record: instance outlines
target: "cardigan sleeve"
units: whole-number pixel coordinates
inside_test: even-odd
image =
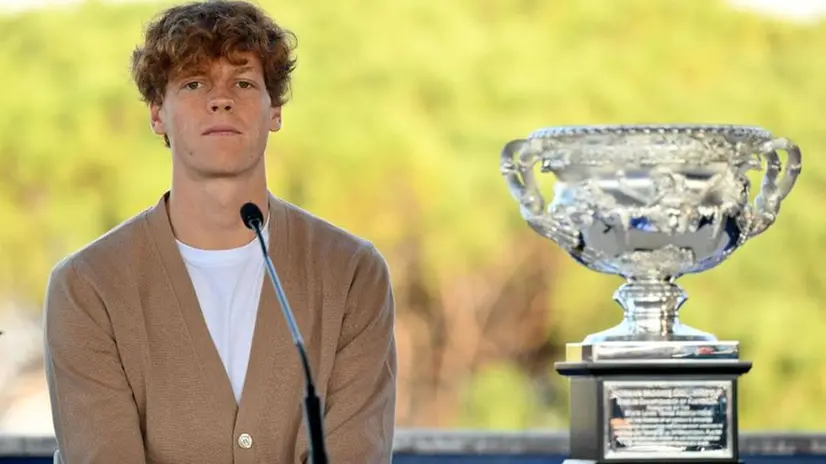
[[[146,464],[139,418],[133,396],[119,357],[118,349],[106,306],[90,281],[75,270],[76,263],[69,259],[56,266],[52,272],[47,285],[44,308],[44,335],[46,372],[56,436],[63,464]]]
[[[333,463],[387,464],[391,462],[394,432],[397,364],[394,330],[394,298],[387,264],[373,245],[363,248],[362,259],[357,264],[347,300],[339,341],[326,396],[324,428],[328,458]]]

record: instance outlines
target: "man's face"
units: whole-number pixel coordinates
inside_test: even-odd
[[[169,137],[175,165],[183,168],[188,176],[200,178],[235,177],[261,166],[269,132],[279,131],[281,123],[281,107],[273,107],[265,85],[261,63],[257,56],[247,53],[244,65],[234,65],[225,59],[211,63],[203,69],[192,70],[170,78],[162,105],[150,105],[151,126],[154,132]]]

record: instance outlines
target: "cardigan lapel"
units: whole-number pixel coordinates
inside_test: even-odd
[[[230,381],[208,329],[192,283],[177,245],[168,215],[167,202],[170,192],[166,192],[155,207],[149,210],[147,218],[152,237],[163,265],[159,272],[164,272],[171,286],[177,301],[177,307],[184,322],[204,376],[204,388],[211,389],[216,401],[215,406],[220,417],[236,418],[237,406]]]

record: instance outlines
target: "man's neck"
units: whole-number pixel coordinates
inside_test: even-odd
[[[268,193],[264,178],[243,180],[235,179],[220,179],[197,183],[187,182],[173,182],[168,202],[169,217],[176,239],[191,247],[208,250],[229,249],[243,246],[255,238],[255,234],[242,223],[239,212],[242,205],[248,202],[254,202],[264,214],[266,220],[268,212]]]

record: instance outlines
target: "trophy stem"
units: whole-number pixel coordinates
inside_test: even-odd
[[[624,310],[624,319],[618,326],[603,332],[586,337],[586,343],[605,341],[713,341],[717,339],[712,335],[682,324],[679,319],[679,309],[687,299],[687,295],[682,288],[668,279],[650,279],[631,278],[614,293],[614,299]]]
[[[679,309],[686,300],[687,296],[681,287],[670,281],[629,279],[627,283],[621,286],[614,294],[614,300],[625,310],[624,321],[633,334],[659,335],[664,336],[673,335],[679,324]]]

